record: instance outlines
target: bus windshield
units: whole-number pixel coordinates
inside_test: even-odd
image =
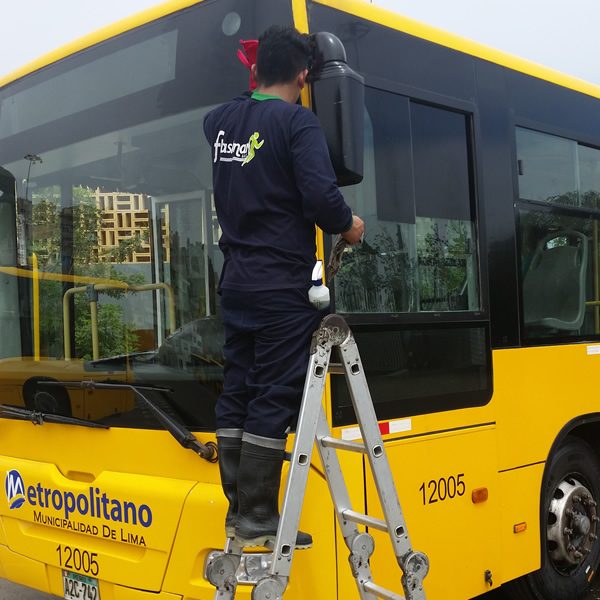
[[[0,90],[0,330],[0,389],[7,404],[101,422],[110,426],[157,427],[156,422],[126,389],[79,389],[43,384],[48,380],[71,382],[89,379],[159,387],[152,399],[188,426],[200,430],[213,428],[213,407],[222,383],[222,337],[215,286],[223,262],[218,247],[219,229],[213,204],[210,150],[202,132],[203,117],[212,107],[246,90],[248,74],[235,57],[240,38],[252,38],[271,22],[291,23],[290,7],[285,3],[268,1],[205,3],[152,23],[82,53],[77,54]],[[269,23],[260,23],[259,15],[268,15]]]

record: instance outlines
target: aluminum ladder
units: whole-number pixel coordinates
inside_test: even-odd
[[[426,600],[423,581],[429,569],[427,555],[412,550],[405,520],[400,505],[356,343],[349,327],[341,316],[333,314],[324,318],[314,336],[292,456],[276,539],[270,553],[246,554],[235,539],[228,539],[224,550],[210,553],[205,564],[205,577],[216,587],[215,600],[234,600],[238,585],[253,585],[252,600],[282,600],[289,581],[295,544],[314,442],[318,449],[342,534],[350,552],[349,561],[361,600]],[[353,510],[338,457],[337,450],[364,453],[368,458],[384,516],[384,521]],[[327,372],[345,375],[363,442],[357,443],[332,437],[322,404]],[[384,588],[373,582],[369,560],[375,549],[374,539],[368,532],[359,530],[358,525],[387,532],[402,573],[401,580],[404,596]],[[333,347],[339,348],[340,364],[330,364]]]

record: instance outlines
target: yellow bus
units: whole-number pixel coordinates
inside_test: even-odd
[[[357,338],[414,547],[428,554],[432,568],[424,583],[428,599],[465,600],[501,586],[517,600],[574,600],[587,592],[600,560],[597,503],[600,498],[600,412],[595,395],[600,376],[600,278],[598,232],[600,213],[600,88],[479,45],[356,0],[173,0],[68,45],[0,81],[0,463],[5,483],[0,502],[0,577],[69,599],[84,586],[89,600],[208,600],[216,592],[203,575],[208,553],[223,547],[225,503],[209,443],[214,441],[213,407],[222,382],[221,329],[215,284],[221,267],[212,186],[210,150],[201,130],[205,113],[248,88],[248,74],[235,58],[240,39],[253,39],[270,24],[293,24],[303,32],[331,32],[344,43],[349,65],[365,78],[364,180],[343,191],[366,225],[365,244],[347,253],[334,285],[334,309],[347,318]],[[346,600],[358,597],[318,460],[311,471],[301,526],[314,535],[314,548],[297,555],[286,599]],[[337,378],[332,378],[324,406],[336,436],[350,441],[358,436],[349,398]],[[378,517],[371,478],[359,455],[343,458],[354,505]],[[374,578],[381,585],[399,591],[399,570],[382,536],[375,532]],[[326,254],[332,241],[321,236],[320,254]],[[237,598],[251,598],[251,589],[239,587]],[[196,437],[176,436],[182,426]]]

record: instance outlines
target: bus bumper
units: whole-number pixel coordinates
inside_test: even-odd
[[[4,545],[0,545],[0,578],[47,593],[62,597],[64,596],[61,569],[36,561],[14,552]],[[100,594],[101,600],[181,600],[182,596],[164,592],[155,593],[137,590],[113,584],[109,582],[100,581]]]

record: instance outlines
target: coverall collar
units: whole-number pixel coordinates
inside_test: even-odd
[[[265,94],[255,91],[251,94],[251,98],[258,101],[273,100],[283,100],[281,97],[273,95]]]

